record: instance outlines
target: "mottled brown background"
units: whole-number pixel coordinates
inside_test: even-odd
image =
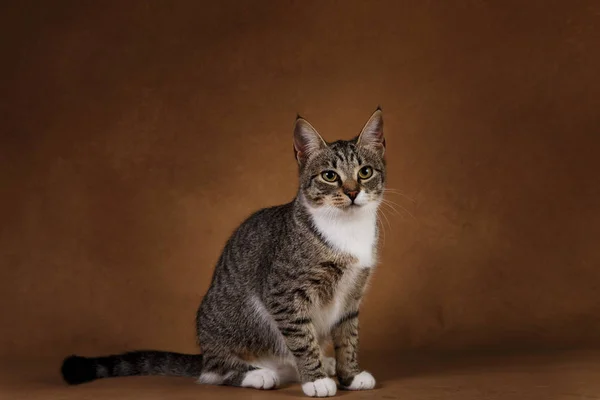
[[[0,220],[0,356],[61,356],[73,352],[92,354],[143,348],[194,351],[194,314],[228,234],[255,209],[288,201],[295,195],[296,171],[292,153],[291,128],[297,111],[308,118],[328,139],[351,138],[379,103],[384,109],[388,145],[390,186],[412,197],[391,196],[401,214],[387,213],[383,256],[363,310],[363,351],[468,349],[484,347],[575,346],[600,345],[600,112],[600,4],[596,1],[206,1],[174,1],[9,1],[2,4]]]

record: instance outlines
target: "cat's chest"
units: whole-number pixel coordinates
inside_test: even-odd
[[[331,329],[348,311],[349,304],[361,290],[364,283],[364,277],[368,276],[369,270],[376,264],[376,253],[375,248],[377,237],[376,215],[371,212],[357,212],[334,217],[317,209],[312,211],[312,219],[315,227],[332,251],[332,256],[352,260],[345,267],[342,276],[333,285],[333,293],[327,301],[317,302],[313,307],[311,318],[320,337],[324,337],[330,333]]]
[[[333,219],[318,214],[314,214],[313,219],[314,225],[321,235],[334,251],[353,256],[357,261],[356,266],[364,268],[371,268],[375,263],[375,246],[377,238],[376,216],[372,214],[357,215],[352,218],[341,218]]]
[[[334,284],[333,295],[329,301],[316,302],[313,306],[311,318],[318,333],[319,337],[326,337],[330,332],[332,327],[348,312],[349,306],[362,291],[362,279],[366,269],[356,265],[347,268],[337,283]]]

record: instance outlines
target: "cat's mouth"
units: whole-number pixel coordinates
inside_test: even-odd
[[[361,208],[363,206],[362,204],[358,204],[354,202],[348,204],[346,204],[340,207],[343,210],[353,210]]]

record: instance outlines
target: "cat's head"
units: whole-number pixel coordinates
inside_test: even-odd
[[[294,129],[294,150],[300,173],[300,194],[307,206],[313,209],[321,209],[335,213],[346,212],[350,213],[361,210],[374,212],[380,204],[384,190],[386,167],[384,155],[385,151],[385,141],[383,133],[382,111],[379,107],[369,119],[358,136],[350,140],[340,140],[328,143],[322,138],[313,126],[301,117],[297,118]]]

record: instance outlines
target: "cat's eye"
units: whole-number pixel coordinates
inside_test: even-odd
[[[335,182],[338,178],[338,174],[333,171],[328,170],[321,173],[321,178],[327,182]]]
[[[366,179],[370,178],[373,174],[373,170],[372,167],[366,166],[364,167],[362,167],[358,172],[358,177],[361,179]]]

